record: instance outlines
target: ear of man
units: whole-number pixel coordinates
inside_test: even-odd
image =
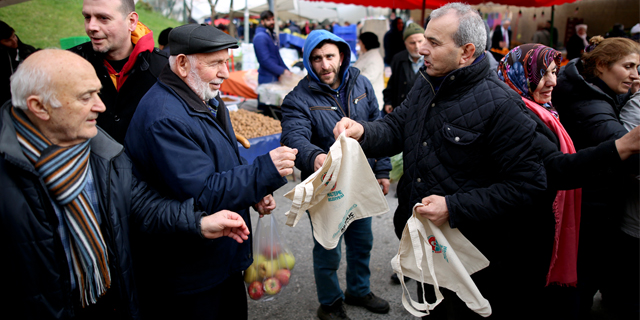
[[[176,58],[175,70],[176,74],[182,78],[186,78],[188,75],[192,67],[190,61],[187,57],[187,56],[183,54],[179,54]]]
[[[124,18],[127,20],[128,26],[129,31],[132,32],[137,28],[137,23],[138,25],[139,18],[138,14],[134,11],[130,13]]]
[[[42,101],[42,97],[35,95],[30,95],[26,100],[28,109],[33,116],[42,121],[48,121],[50,118],[50,114],[49,110],[52,106],[46,106]]]
[[[460,64],[464,66],[469,64],[473,62],[475,59],[473,56],[476,50],[475,46],[471,43],[467,43],[461,47],[462,53],[460,59]]]

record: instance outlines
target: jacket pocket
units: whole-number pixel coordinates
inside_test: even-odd
[[[365,98],[367,95],[368,94],[364,93],[363,94],[357,97],[353,100],[353,103],[356,104],[361,100]]]
[[[333,111],[337,110],[337,107],[333,106],[314,106],[310,107],[311,112],[312,111],[317,110],[326,110]]]
[[[472,144],[480,135],[480,133],[464,128],[453,125],[445,122],[442,128],[442,134],[445,139],[454,144],[462,146]]]
[[[453,167],[463,171],[473,170],[479,166],[483,159],[482,154],[482,148],[479,141],[480,133],[463,127],[452,125],[448,123],[444,123],[441,132],[443,140],[440,155],[443,158]]]

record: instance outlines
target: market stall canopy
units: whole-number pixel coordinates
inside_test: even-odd
[[[323,2],[329,2],[364,6],[400,9],[422,9],[423,4],[423,0],[308,0],[306,1]],[[474,5],[485,5],[493,3],[494,4],[519,6],[524,7],[545,7],[567,3],[571,3],[578,0],[496,0],[492,1],[480,0],[464,0],[467,4]],[[432,9],[436,9],[452,1],[445,0],[424,0],[425,8]]]
[[[0,7],[3,7],[19,3],[28,1],[30,0],[0,0]]]
[[[292,20],[297,21],[307,20],[311,20],[312,18],[300,13],[295,4],[293,0],[275,0],[274,3],[278,18],[284,21]],[[262,11],[269,10],[269,5],[270,4],[266,3],[261,5],[249,8],[250,13],[259,15]]]

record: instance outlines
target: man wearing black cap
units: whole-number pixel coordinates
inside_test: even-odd
[[[163,194],[179,199],[194,197],[197,207],[204,209],[222,208],[237,211],[250,226],[249,207],[253,206],[260,214],[266,214],[275,208],[275,201],[270,194],[287,182],[285,176],[292,173],[296,151],[287,147],[281,147],[256,158],[252,164],[247,164],[240,156],[227,108],[218,93],[221,84],[228,76],[229,48],[237,48],[237,40],[212,26],[191,24],[174,28],[169,35],[170,54],[169,65],[164,68],[155,84],[140,102],[125,138],[125,147],[134,165],[134,173]],[[147,317],[162,319],[236,319],[247,318],[247,304],[242,272],[252,263],[251,240],[238,244],[231,241],[201,241],[181,235],[152,236],[145,234],[135,234],[134,252],[142,309]]]
[[[0,64],[0,105],[11,98],[10,85],[10,78],[15,72],[19,64],[27,58],[31,54],[37,50],[29,45],[22,43],[16,34],[13,28],[3,21],[0,21],[0,61],[2,61]]]
[[[417,77],[419,68],[424,64],[424,58],[419,52],[419,48],[424,40],[424,29],[416,23],[410,23],[404,30],[403,35],[404,43],[406,50],[401,51],[394,56],[391,62],[391,67],[392,73],[383,92],[384,100],[384,112],[389,113],[403,102],[411,89]]]
[[[139,21],[133,0],[84,0],[82,11],[84,18],[85,30],[91,41],[72,48],[69,50],[80,55],[92,64],[102,84],[100,96],[106,107],[106,111],[97,119],[97,124],[119,143],[123,143],[130,120],[133,115],[140,100],[156,81],[160,72],[167,63],[167,55],[154,47],[153,32]]]

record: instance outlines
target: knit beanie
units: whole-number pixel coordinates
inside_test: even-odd
[[[360,35],[359,39],[361,40],[364,45],[366,50],[370,50],[372,49],[379,48],[380,44],[377,35],[371,32],[365,32]]]
[[[412,22],[406,27],[405,28],[403,34],[403,40],[405,40],[410,36],[414,34],[422,34],[424,33],[424,29],[419,25],[416,23]]]

